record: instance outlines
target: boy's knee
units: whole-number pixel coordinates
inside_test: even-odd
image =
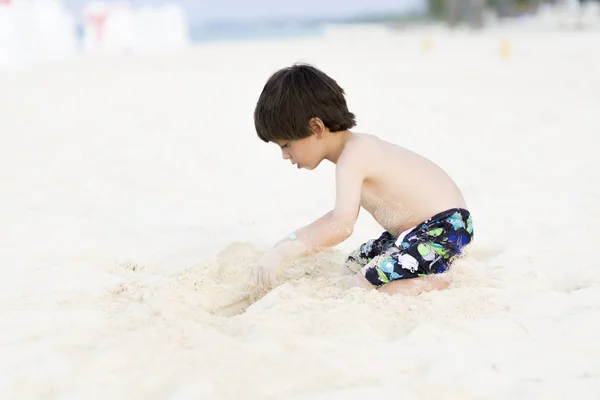
[[[415,278],[395,280],[379,287],[377,291],[391,295],[397,294],[408,295],[418,295],[422,293],[433,291],[444,290],[448,288],[450,284],[449,280],[444,276],[439,276],[443,274],[434,274]]]
[[[417,295],[426,292],[440,290],[444,290],[448,288],[450,283],[447,277],[442,274],[437,274],[418,277],[397,279],[382,283],[373,284],[370,280],[368,280],[362,272],[357,272],[354,276],[350,284],[351,289],[357,287],[369,290],[374,290],[391,295],[397,294],[408,295]]]
[[[351,275],[356,273],[360,270],[361,266],[361,265],[353,261],[347,260],[346,261],[341,267],[340,271],[341,275]]]
[[[377,289],[376,287],[369,282],[361,272],[355,273],[350,283],[350,288],[354,288],[356,287],[364,289],[372,290],[373,289]]]

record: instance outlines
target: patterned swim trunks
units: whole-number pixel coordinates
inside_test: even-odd
[[[386,231],[377,239],[371,240],[363,244],[348,257],[345,265],[354,272],[360,271],[371,284],[378,287],[397,279],[405,279],[445,272],[449,267],[454,257],[460,255],[462,249],[473,240],[473,229],[471,216],[469,211],[461,208],[454,208],[437,214],[415,227],[403,232],[398,238]]]

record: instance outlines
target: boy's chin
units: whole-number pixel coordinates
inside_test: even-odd
[[[311,165],[303,165],[299,166],[299,169],[312,170],[316,169],[320,164],[320,161],[315,164]]]

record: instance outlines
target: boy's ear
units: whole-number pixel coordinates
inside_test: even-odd
[[[324,134],[325,128],[323,121],[319,118],[315,117],[309,121],[309,127],[312,133],[316,135],[317,139],[318,139],[322,138],[323,134]]]

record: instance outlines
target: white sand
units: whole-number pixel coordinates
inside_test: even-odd
[[[169,56],[111,56],[80,59],[14,75],[0,75],[0,399],[322,399],[383,398],[422,399],[459,398],[535,399],[598,398],[600,391],[600,264],[597,253],[600,212],[600,168],[597,156],[600,127],[600,33],[489,33],[477,36],[433,34],[433,52],[422,54],[423,31],[372,42],[351,43],[327,40],[207,45]],[[359,121],[358,131],[373,132],[427,155],[449,171],[463,189],[474,216],[476,240],[466,258],[454,264],[451,289],[410,298],[342,289],[344,281],[336,272],[346,253],[381,230],[367,215],[362,213],[354,236],[334,251],[301,262],[289,271],[287,282],[237,316],[223,317],[219,308],[250,293],[244,282],[252,263],[274,240],[328,211],[334,202],[333,166],[325,163],[314,172],[298,171],[282,160],[275,146],[261,143],[253,130],[252,111],[260,90],[271,71],[298,60],[311,61],[340,80]],[[509,38],[513,57],[503,61],[499,54],[501,38]]]

